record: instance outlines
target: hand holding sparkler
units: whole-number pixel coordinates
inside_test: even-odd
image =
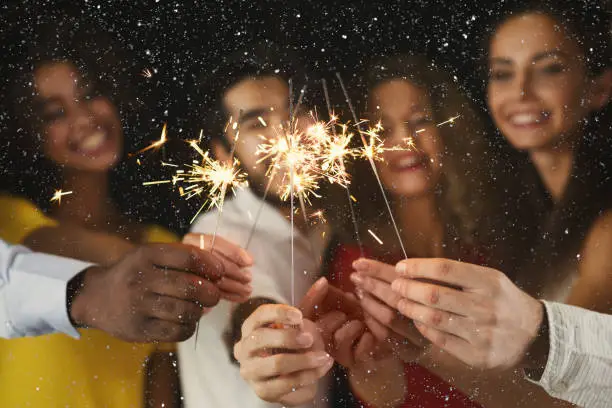
[[[252,289],[250,283],[252,278],[252,274],[248,268],[253,265],[253,260],[250,254],[238,246],[220,237],[215,238],[211,235],[205,234],[189,233],[183,237],[183,243],[189,245],[197,247],[205,250],[209,250],[225,263],[237,266],[239,268],[233,268],[225,267],[226,273],[216,284],[221,293],[222,298],[232,302],[241,303],[249,299]],[[213,249],[213,237],[215,245]]]

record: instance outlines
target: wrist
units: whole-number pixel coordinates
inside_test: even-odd
[[[92,287],[92,276],[99,272],[99,267],[94,266],[84,270],[71,279],[68,283],[67,288],[66,299],[68,314],[73,325],[77,328],[83,328],[92,326],[90,317],[91,303],[91,297],[87,289]]]
[[[539,302],[541,314],[541,317],[536,334],[526,349],[522,364],[525,374],[531,379],[536,381],[540,379],[545,368],[548,357],[549,347],[549,329],[548,318],[544,304]]]

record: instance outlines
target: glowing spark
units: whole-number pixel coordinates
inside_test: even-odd
[[[59,206],[61,203],[61,199],[62,197],[67,195],[72,194],[72,191],[63,192],[60,188],[60,190],[56,190],[54,194],[50,200],[52,202],[57,201]]]
[[[448,123],[449,123],[453,124],[456,119],[460,117],[460,115],[455,115],[457,116],[452,117],[445,121],[437,124],[436,126],[439,127]]]
[[[137,159],[136,161],[138,165],[141,165],[141,163],[140,159]]]
[[[165,123],[163,127],[160,139],[154,142],[150,145],[147,147],[140,150],[135,153],[129,155],[131,156],[142,153],[149,150],[157,148],[161,146],[165,143],[167,142],[167,138],[166,134],[167,124]]]
[[[140,75],[146,78],[152,78],[153,74],[153,73],[149,68],[145,68],[141,71]]]
[[[326,223],[327,221],[324,214],[323,210],[318,210],[309,216],[309,218],[311,218],[315,219],[315,221],[322,223]]]
[[[352,195],[350,195],[350,198],[355,202],[357,202],[357,199]]]
[[[264,117],[258,116],[258,118],[257,118],[261,124],[265,127],[267,127],[267,124],[263,118]]]
[[[368,231],[373,238],[381,245],[383,245],[383,241],[377,236],[376,235],[374,232],[369,229],[368,230]]]

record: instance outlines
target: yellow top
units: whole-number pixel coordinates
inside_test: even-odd
[[[98,407],[142,407],[144,400],[145,368],[146,359],[154,351],[160,349],[171,350],[171,345],[137,344],[124,342],[95,329],[81,329],[81,339],[77,340],[63,334],[57,334],[31,338],[0,340],[0,407],[73,407],[77,408]],[[12,243],[18,243],[32,231],[43,226],[57,225],[55,221],[47,217],[29,201],[12,197],[0,196],[0,238]],[[147,227],[145,234],[145,242],[175,242],[178,238],[159,226]]]

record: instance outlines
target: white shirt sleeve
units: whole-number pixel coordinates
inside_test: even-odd
[[[549,339],[550,343],[548,360],[543,374],[540,380],[534,383],[540,386],[548,393],[557,398],[562,399],[583,407],[609,407],[612,400],[612,316],[591,311],[577,307],[553,302],[544,302],[549,322]]]
[[[67,283],[77,274],[93,264],[80,261],[41,253],[35,253],[22,246],[11,246],[0,240],[0,338],[11,338],[42,335],[58,332],[62,332],[77,338],[79,337],[78,331],[71,324],[66,307],[66,297]]]

